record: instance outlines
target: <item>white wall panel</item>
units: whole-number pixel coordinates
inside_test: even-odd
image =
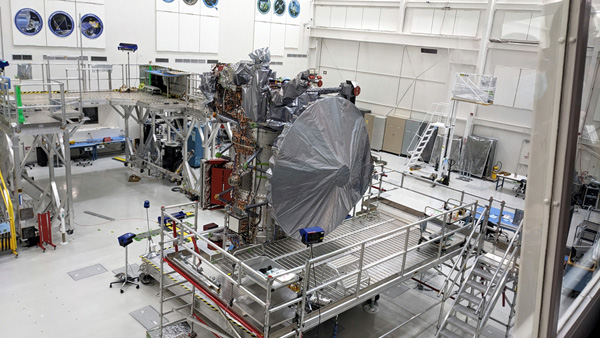
[[[500,65],[510,67],[536,69],[538,64],[537,53],[533,52],[520,51],[516,50],[490,49],[488,52],[488,58],[484,74],[493,74],[495,65]]]
[[[380,8],[372,7],[365,7],[363,12],[362,29],[369,30],[377,30],[379,29],[379,25],[381,13],[382,10]]]
[[[527,37],[527,41],[536,42],[540,40],[540,36],[541,30],[544,24],[544,20],[542,14],[540,13],[533,13],[532,15],[531,22],[529,28]],[[598,18],[598,16],[595,17]]]
[[[330,67],[354,70],[356,69],[357,59],[358,55],[359,43],[357,42],[334,40],[323,40],[322,45],[321,65]]]
[[[268,47],[270,44],[271,24],[263,22],[255,22],[254,41],[254,49]]]
[[[112,28],[106,18],[105,13],[104,5],[92,4],[78,3],[76,8],[78,13],[78,19],[80,14],[82,17],[86,14],[94,14],[101,20],[104,27],[102,34],[95,39],[91,39],[83,36],[82,40],[82,44],[84,48],[106,48],[106,35]],[[111,41],[115,49],[120,41]],[[177,35],[174,35],[172,38],[176,40]]]
[[[200,15],[179,14],[179,51],[184,52],[200,52]]]
[[[44,8],[44,0],[11,0],[11,16],[9,22],[12,28],[13,43],[14,45],[35,46],[46,46],[47,17]],[[18,30],[15,25],[15,17],[18,11],[24,8],[29,8],[35,10],[41,16],[42,24],[42,30],[35,35],[25,35]],[[0,27],[0,29],[4,29],[4,27]],[[7,25],[7,22],[2,24]]]
[[[158,11],[162,11],[179,12],[179,7],[182,2],[182,1],[175,0],[173,1],[174,2],[168,3],[163,0],[155,0],[156,2],[156,10]]]
[[[272,55],[277,56],[283,56],[284,54],[285,37],[286,33],[285,34],[286,27],[282,24],[271,24],[270,45],[270,50]]]
[[[342,6],[333,6],[332,8],[331,6],[330,21],[330,27],[337,28],[345,28],[346,26],[346,20],[347,8]]]
[[[448,11],[449,10],[434,10],[431,32],[431,33],[437,35],[437,34],[441,34],[442,26],[444,22],[445,16]]]
[[[323,78],[324,87],[336,87],[347,80],[356,80],[356,72],[337,69],[333,67],[320,66],[320,72]]]
[[[184,1],[179,1],[175,0],[174,2],[180,2],[179,7],[179,13],[191,14],[200,15],[201,7],[202,6],[207,7],[203,4],[202,0],[197,1],[194,5],[189,5],[183,2]]]
[[[448,92],[448,87],[446,83],[439,83],[427,81],[420,81],[418,80],[415,84],[415,93],[413,105],[413,109],[418,111],[427,112],[432,104],[437,103],[444,102],[444,103],[449,101]]]
[[[388,31],[397,32],[399,29],[398,23],[399,23],[400,12],[399,9],[393,8],[386,8],[381,10],[381,17],[380,21],[379,30],[384,31]]]
[[[506,12],[504,16],[504,21],[502,27],[501,39],[507,40],[526,41],[528,37],[529,27],[530,26],[532,13],[524,11],[516,11],[514,12]]]
[[[442,82],[446,82],[449,72],[449,59],[448,51],[440,49],[437,54],[429,54],[421,53],[421,49],[418,47],[406,47],[405,54],[406,54],[403,59],[402,72],[403,77],[411,78],[418,77],[426,80]]]
[[[356,80],[362,89],[360,99],[371,102],[385,104],[383,105],[395,106],[398,89],[398,77],[379,75],[358,72],[356,76]]]
[[[361,7],[348,7],[347,9],[346,22],[346,28],[353,29],[359,29],[362,27],[363,13],[363,8]]]
[[[415,90],[415,80],[405,78],[401,78],[399,82],[399,87],[396,102],[398,107],[410,111],[412,107],[413,97]]]
[[[477,36],[477,31],[478,29],[480,16],[481,12],[472,10],[459,10],[456,12],[456,16],[454,28],[454,36],[462,36],[473,37]]]
[[[456,10],[435,10],[434,15],[432,26],[432,34],[449,35],[453,35],[454,27],[456,16]]]
[[[156,11],[156,33],[157,51],[166,51],[175,52],[179,51],[179,22],[179,13],[164,12]]]
[[[315,15],[314,22],[315,26],[320,27],[329,27],[330,23],[332,8],[331,6],[316,6],[315,9]]]
[[[520,68],[497,66],[495,68],[494,75],[497,79],[497,84],[495,97],[494,102],[495,105],[500,105],[509,107],[513,107],[516,95],[519,78],[521,72]]]
[[[402,60],[403,51],[404,47],[399,45],[392,45],[372,43],[361,43],[357,70],[360,71],[372,72],[397,76],[399,77]]]
[[[522,69],[521,72],[515,100],[515,107],[522,109],[533,110],[534,102],[535,89],[536,79],[537,70],[529,69]]]
[[[285,30],[286,28],[285,43],[285,48],[288,48],[295,49],[299,48],[300,36],[300,27],[295,25],[286,25]]]
[[[80,31],[78,28],[78,18],[74,2],[54,1],[46,1],[45,5],[45,9],[47,13],[46,17],[44,19],[44,23],[46,26],[45,33],[48,46],[65,47],[77,47]],[[55,11],[60,11],[68,13],[71,17],[73,21],[73,32],[69,35],[65,37],[59,37],[52,32],[49,26],[49,18]],[[40,34],[44,34],[43,30]]]
[[[220,28],[220,21],[218,17],[210,17],[202,16],[200,23],[200,51],[207,53],[219,53],[220,36],[219,32]]]
[[[412,17],[412,23],[411,27],[410,32],[418,34],[431,34],[432,30],[433,21],[433,17],[434,11],[430,9],[413,9],[415,10],[405,12]]]

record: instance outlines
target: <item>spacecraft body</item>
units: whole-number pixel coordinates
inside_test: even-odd
[[[362,114],[354,104],[355,97],[360,93],[360,87],[349,81],[332,88],[323,88],[321,76],[310,70],[302,72],[292,79],[280,79],[270,67],[270,51],[266,47],[250,54],[251,62],[215,65],[212,72],[203,74],[201,88],[215,117],[222,122],[228,122],[232,129],[231,147],[228,156],[224,154],[225,166],[229,173],[227,188],[216,197],[226,205],[226,241],[237,246],[275,241],[284,237],[300,238],[299,230],[317,226],[330,233],[341,223],[367,190],[371,182],[373,167],[366,127]]]

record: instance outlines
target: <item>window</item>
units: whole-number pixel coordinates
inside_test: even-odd
[[[98,124],[99,122],[98,111],[98,107],[85,107],[84,106],[83,111],[84,116],[89,118],[90,119],[83,124]]]

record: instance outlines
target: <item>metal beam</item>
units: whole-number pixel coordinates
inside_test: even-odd
[[[391,32],[363,31],[351,30],[334,28],[314,27],[311,30],[311,38],[318,38],[379,43],[412,46],[474,51],[479,51],[480,38],[458,37],[452,37],[452,39],[447,38],[443,39],[439,36],[431,35],[423,35],[400,33]]]

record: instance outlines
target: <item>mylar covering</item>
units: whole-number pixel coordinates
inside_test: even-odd
[[[355,105],[339,96],[319,100],[311,104],[293,123],[286,126],[280,136],[275,140],[268,174],[269,200],[276,223],[291,237],[300,239],[299,229],[317,226],[324,229],[326,234],[330,233],[345,219],[349,212],[359,201],[371,183],[373,168],[367,131],[363,116]]]

